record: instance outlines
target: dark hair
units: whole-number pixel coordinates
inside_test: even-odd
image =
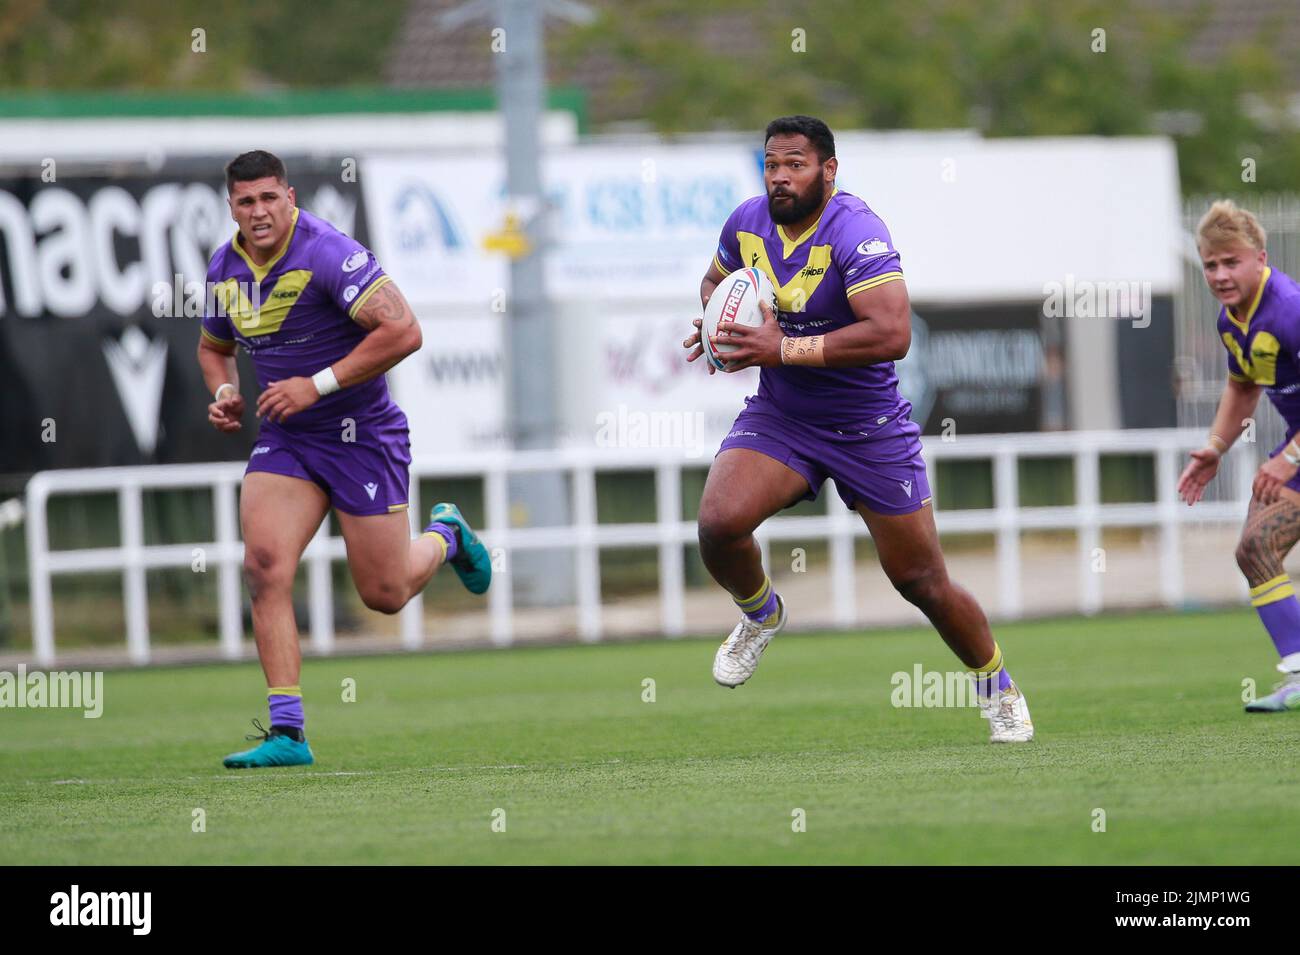
[[[834,136],[828,126],[819,119],[804,115],[792,115],[775,119],[766,126],[764,145],[775,135],[804,135],[810,142],[822,163],[835,156]]]
[[[272,176],[287,187],[287,172],[284,164],[276,155],[264,150],[254,150],[238,155],[225,166],[227,192],[231,191],[235,182],[253,181]]]

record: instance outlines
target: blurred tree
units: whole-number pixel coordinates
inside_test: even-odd
[[[923,129],[974,127],[991,136],[1175,134],[1183,186],[1187,193],[1242,190],[1242,159],[1257,160],[1260,186],[1274,190],[1291,189],[1300,181],[1300,132],[1286,109],[1291,96],[1268,32],[1213,62],[1193,62],[1187,43],[1206,23],[1205,11],[1175,17],[1123,0],[1055,0],[1051,4],[1011,0],[820,0],[798,7],[727,0],[648,0],[605,7],[598,21],[553,43],[554,55],[564,64],[599,51],[626,66],[628,81],[603,91],[605,96],[624,99],[626,116],[641,115],[663,133],[716,128],[760,129],[775,114],[803,112],[821,116],[834,128]]]
[[[282,86],[373,86],[379,82],[382,62],[405,14],[406,3],[359,3],[354,0],[284,0],[255,4],[233,0],[131,0],[109,3],[93,0],[0,0],[0,87],[50,90],[103,91],[244,90]],[[195,52],[195,30],[202,30],[202,52]]]

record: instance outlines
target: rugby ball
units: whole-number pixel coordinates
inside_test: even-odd
[[[737,346],[726,344],[724,339],[715,346],[710,339],[716,334],[719,322],[724,321],[758,327],[763,320],[758,301],[766,299],[775,315],[777,310],[775,291],[767,275],[758,268],[750,267],[732,272],[719,282],[710,298],[703,317],[701,341],[706,359],[715,369],[724,370],[725,353],[736,350]]]

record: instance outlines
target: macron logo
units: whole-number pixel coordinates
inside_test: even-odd
[[[51,896],[50,924],[56,926],[131,926],[135,935],[149,935],[151,928],[151,892],[93,892],[81,893],[78,885],[73,884],[69,892],[57,892]]]
[[[909,498],[912,494],[912,480],[900,482],[900,486]]]
[[[378,487],[377,483],[370,482],[363,485],[364,489],[366,490],[371,501],[375,499]]]

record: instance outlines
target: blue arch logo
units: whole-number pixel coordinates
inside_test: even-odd
[[[417,183],[408,186],[399,191],[393,205],[396,224],[397,243],[403,252],[415,253],[433,251],[458,251],[465,247],[465,239],[447,209],[434,192],[425,185]]]

